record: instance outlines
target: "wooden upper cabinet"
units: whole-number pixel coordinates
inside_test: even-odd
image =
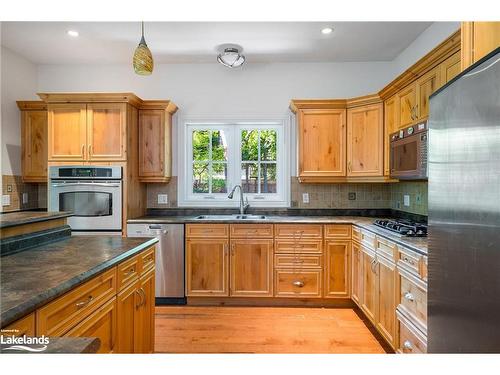
[[[350,298],[350,258],[351,240],[325,240],[325,276],[324,297],[337,298]]]
[[[87,141],[86,104],[73,103],[69,104],[48,104],[48,159],[51,161],[84,161],[87,157]]]
[[[146,101],[139,111],[139,179],[144,182],[169,182],[171,177],[172,153],[171,154],[172,134],[172,116],[178,108],[171,101],[153,101],[149,103]]]
[[[48,137],[46,104],[42,102],[18,102],[18,105],[21,110],[21,141],[22,151],[21,155],[22,161],[22,177],[24,182],[47,182],[47,160],[48,154],[47,145]]]
[[[126,119],[127,105],[124,103],[93,103],[87,105],[87,136],[88,134],[87,147],[88,159],[91,161],[122,161],[126,160]]]
[[[444,61],[439,65],[440,71],[441,86],[448,82],[460,73],[461,69],[461,57],[460,50],[452,55]]]
[[[327,104],[322,108],[317,108],[313,105],[315,101],[311,101],[310,109],[307,104],[297,107],[295,102],[292,100],[292,109],[297,113],[298,127],[298,154],[299,180],[306,182],[316,182],[328,180],[328,178],[346,176],[346,110],[343,108],[328,108]]]
[[[396,95],[394,95],[388,99],[384,103],[384,175],[389,177],[390,173],[390,134],[397,131],[399,128],[399,110],[398,112],[399,104],[399,97]]]
[[[383,127],[383,105],[381,103],[348,109],[347,114],[347,176],[383,176],[383,136],[384,132]]]
[[[413,83],[396,93],[399,105],[398,116],[399,120],[398,129],[404,128],[410,125],[417,118],[415,113],[416,109],[416,85]]]
[[[462,22],[461,29],[461,42],[462,64],[462,70],[473,64],[500,46],[500,22]]]
[[[230,296],[253,297],[273,297],[273,239],[231,239],[230,272]]]
[[[186,296],[229,296],[229,264],[228,253],[229,241],[226,239],[195,239],[191,238],[186,241]]]
[[[439,88],[441,84],[440,71],[440,67],[436,66],[417,80],[416,85],[416,91],[417,101],[416,106],[414,111],[416,116],[415,120],[419,120],[426,119],[429,114],[429,98],[431,94]]]

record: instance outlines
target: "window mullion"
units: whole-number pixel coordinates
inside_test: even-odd
[[[211,130],[209,130],[209,149],[208,168],[208,174],[209,190],[208,194],[212,194],[212,176],[213,172],[212,157],[212,139],[213,131]]]

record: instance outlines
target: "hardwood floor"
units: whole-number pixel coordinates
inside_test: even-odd
[[[386,353],[390,350],[373,328],[365,323],[361,314],[351,308],[307,308],[285,307],[238,307],[162,306],[156,307],[155,322],[155,352],[170,353]]]

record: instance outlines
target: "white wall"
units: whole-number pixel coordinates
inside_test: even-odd
[[[21,175],[21,141],[20,114],[16,102],[18,100],[30,100],[39,99],[36,95],[37,89],[37,66],[10,50],[2,46],[1,49],[1,143],[2,150],[1,165],[2,174],[11,175]]]

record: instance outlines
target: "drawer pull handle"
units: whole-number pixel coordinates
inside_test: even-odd
[[[149,257],[144,261],[148,262],[152,262],[153,261],[153,257],[151,256]]]
[[[296,259],[297,260],[293,260],[293,263],[304,263],[304,260]]]
[[[404,298],[411,302],[415,301],[414,300],[414,297],[412,293],[408,292],[407,291],[404,295]]]
[[[207,229],[203,230],[203,233],[212,233],[213,231],[213,229]]]
[[[295,281],[292,283],[293,285],[294,286],[302,288],[304,286],[304,282],[300,281]]]
[[[80,309],[86,306],[93,300],[93,296],[91,295],[84,301],[83,301],[76,303],[76,307],[79,309]]]
[[[140,306],[145,305],[146,303],[146,299],[147,297],[145,292],[143,288],[140,288],[139,290],[142,296],[142,302]]]
[[[413,349],[412,343],[408,340],[406,340],[405,342],[404,340],[403,347],[405,351],[412,351]]]
[[[415,262],[407,257],[405,257],[404,256],[403,261],[412,265],[415,265]]]
[[[128,270],[125,274],[125,276],[129,276],[135,273],[135,268],[132,268]]]
[[[136,304],[136,309],[140,307],[142,305],[143,301],[143,296],[140,291],[140,289],[136,290],[135,293],[139,296],[140,300]]]

